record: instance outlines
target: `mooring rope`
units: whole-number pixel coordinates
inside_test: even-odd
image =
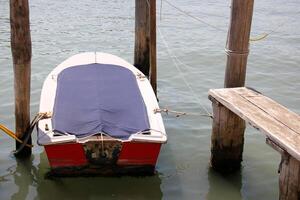
[[[163,0],[161,0],[160,5],[160,21],[162,21],[162,12],[163,4]]]
[[[266,38],[270,35],[277,31],[277,30],[281,28],[287,24],[288,21],[289,23],[289,19],[286,19],[286,20],[281,23],[280,23],[273,29],[266,33],[264,33],[260,36],[253,38],[250,39],[250,42],[253,42],[262,40]],[[300,12],[296,12],[298,13],[295,13],[295,15],[300,15]]]
[[[195,16],[184,10],[173,4],[168,0],[161,0],[160,20],[161,18],[162,20],[162,7],[163,1],[167,3],[167,4],[183,14],[210,27],[223,32],[227,32],[227,30],[221,28],[209,23],[204,20],[200,19],[200,18]],[[289,20],[288,18],[287,20],[281,23],[273,29],[268,32],[262,34],[258,36],[252,37],[249,40],[249,42],[255,42],[260,41],[265,39],[269,36],[275,32],[280,28],[286,24]],[[300,12],[298,12],[294,15],[296,15],[300,14]]]
[[[203,110],[205,111],[205,114],[199,114],[202,116],[207,116],[212,117],[212,114],[207,110],[205,106],[204,106],[199,102],[201,102],[200,98],[195,94],[197,94],[194,90],[190,84],[186,79],[181,68],[179,67],[178,62],[178,60],[176,63],[176,59],[173,58],[177,56],[174,56],[170,48],[161,31],[159,27],[158,30],[158,31],[165,46],[167,50],[168,55],[169,55],[173,62],[183,81],[188,88],[192,94],[194,98],[198,103],[202,109]],[[178,57],[177,59],[179,60]]]
[[[30,137],[33,131],[35,126],[38,124],[39,120],[44,119],[42,118],[47,118],[52,114],[48,113],[38,113],[34,118],[30,124],[30,125],[24,134],[24,140],[22,140],[16,136],[16,134],[12,131],[8,129],[8,128],[1,124],[0,125],[0,129],[9,136],[13,138],[20,143],[21,143],[20,147],[16,150],[12,152],[15,154],[17,154],[26,146],[31,148],[34,146],[30,144],[27,144]]]
[[[172,7],[178,11],[189,17],[194,19],[208,26],[220,31],[224,32],[225,31],[226,33],[226,30],[223,29],[207,22],[201,19],[200,18],[190,14],[190,13],[187,12],[176,6],[167,0],[164,0],[164,2],[165,2]]]
[[[101,155],[104,156],[105,155],[104,148],[104,142],[103,135],[104,134],[100,133],[101,141]]]
[[[169,47],[169,46],[164,38],[164,37],[161,32],[158,26],[158,30],[160,34],[166,48],[168,53],[176,67],[176,68],[181,76],[184,82],[189,89],[193,94],[194,97],[198,103],[206,113],[207,114],[198,114],[198,116],[204,116],[212,118],[212,114],[200,103],[200,98],[198,97],[193,89],[184,76],[182,71],[179,66],[178,63],[180,63],[186,66],[188,66],[178,59],[179,58],[174,55],[172,57],[172,52]],[[175,116],[181,116],[183,112],[181,113],[177,111],[172,111],[170,112],[175,113],[177,112],[177,115]],[[165,109],[160,109],[159,108],[160,112],[164,112],[168,110],[169,113],[170,111],[171,110]],[[149,0],[146,0],[147,4],[149,7],[150,9],[150,5]],[[162,0],[161,2],[161,10],[162,8]],[[187,115],[188,114],[184,112],[185,114],[183,115]],[[174,59],[175,57],[175,61]],[[177,59],[177,63],[176,61]],[[158,110],[157,111],[158,113]]]
[[[23,142],[17,150],[13,151],[14,154],[18,154],[26,145],[35,127],[41,119],[45,118],[49,118],[51,115],[51,113],[47,113],[47,112],[45,113],[38,113],[34,118],[30,124],[29,128],[28,128],[24,134],[24,138]]]
[[[170,114],[168,113],[175,114],[175,117],[186,116],[186,115],[199,116],[213,118],[211,114],[203,114],[199,113],[183,112],[179,111],[171,110],[167,108],[163,108],[159,109],[155,109],[154,112],[155,113],[166,113],[168,115]]]
[[[269,36],[270,33],[266,33],[262,34],[262,35],[257,37],[253,37],[249,39],[251,41],[249,42],[254,42],[262,40]]]
[[[20,143],[23,143],[23,141],[17,137],[15,133],[7,128],[7,127],[1,124],[0,125],[0,129],[9,136],[11,137]],[[26,146],[31,148],[34,146],[32,145],[26,144]]]

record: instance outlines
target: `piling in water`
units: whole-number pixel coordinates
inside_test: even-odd
[[[150,74],[149,72],[150,78],[150,82],[155,93],[156,96],[157,94],[157,66],[156,39],[156,0],[150,0]]]
[[[214,117],[211,144],[211,166],[218,171],[225,172],[233,172],[240,168],[242,157],[244,141],[244,136],[245,122],[232,112],[222,105],[212,100],[213,106]],[[227,62],[224,87],[239,87],[244,86],[245,82],[247,60],[252,17],[254,0],[232,0],[231,9],[231,17],[226,48],[227,58]]]
[[[134,61],[134,66],[136,67],[144,74],[150,79],[150,82],[156,95],[156,65],[157,65],[156,60],[156,0],[136,0],[135,3],[136,7],[135,8],[135,38]]]
[[[10,14],[11,36],[11,47],[13,60],[14,78],[15,102],[15,118],[16,136],[22,140],[24,140],[24,134],[28,128],[30,124],[30,96],[31,62],[31,39],[30,32],[29,9],[28,0],[10,0]],[[22,157],[27,157],[31,155],[31,148],[26,146],[15,156]],[[16,150],[22,144],[16,141]],[[32,142],[30,137],[27,144],[31,144]]]
[[[134,66],[137,68],[148,77],[149,77],[150,62],[150,37],[149,26],[150,28],[149,21],[150,23],[149,17],[150,13],[149,12],[149,8],[147,4],[147,1],[136,0],[135,3],[135,37],[134,58]]]

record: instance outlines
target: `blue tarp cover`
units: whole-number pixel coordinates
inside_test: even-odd
[[[101,132],[107,133],[110,136],[122,139],[127,139],[130,135],[139,131],[148,130],[150,127],[145,104],[140,92],[135,75],[129,70],[120,66],[104,64],[86,64],[72,67],[65,69],[58,75],[55,101],[54,105],[52,122],[54,131],[65,132],[75,135],[78,137],[83,137]]]

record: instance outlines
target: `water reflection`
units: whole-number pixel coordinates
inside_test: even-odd
[[[19,160],[21,159],[16,158],[16,168],[14,173],[13,173],[15,185],[19,187],[18,188],[17,192],[12,195],[11,198],[13,200],[25,199],[27,196],[29,192],[29,187],[32,186],[36,185],[37,181],[36,179],[37,175],[37,169],[31,164],[34,158],[33,156],[30,158],[25,159]]]
[[[14,180],[18,188],[17,192],[12,195],[10,199],[15,200],[24,199],[27,197],[31,199],[51,200],[56,198],[59,199],[100,199],[98,198],[107,199],[162,199],[162,193],[160,187],[161,181],[158,175],[147,177],[94,177],[60,178],[46,178],[45,176],[49,168],[46,156],[44,153],[40,153],[40,163],[35,167],[33,163],[33,158],[26,160],[17,160],[16,172],[14,175]],[[35,192],[31,192],[32,188]]]
[[[99,177],[93,178],[68,178],[53,180],[48,180],[44,179],[43,181],[39,183],[37,188],[38,194],[37,199],[47,199],[51,200],[56,198],[61,199],[95,199],[100,197],[104,199],[161,199],[162,195],[160,188],[160,181],[158,177],[146,177],[140,178],[132,177],[110,178],[103,178]]]
[[[242,187],[242,179],[241,170],[235,173],[227,175],[223,175],[215,171],[211,168],[209,166],[208,171],[209,190],[206,199],[209,200],[215,200],[220,199],[221,195],[223,197],[221,199],[240,200],[242,199],[241,189]]]

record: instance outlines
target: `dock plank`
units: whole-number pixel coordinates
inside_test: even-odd
[[[257,92],[243,87],[244,88],[237,88],[215,89],[209,91],[209,95],[233,112],[243,119],[248,123],[253,126],[257,129],[262,131],[265,135],[287,152],[298,160],[300,160],[300,117],[295,113],[291,111],[267,97]]]
[[[286,125],[286,126],[299,134],[300,134],[300,117],[297,113],[292,112],[285,107],[271,99],[261,94],[259,94],[255,91],[243,88],[240,88],[236,90],[236,92],[249,101],[254,104],[258,107],[266,112],[280,122]]]

